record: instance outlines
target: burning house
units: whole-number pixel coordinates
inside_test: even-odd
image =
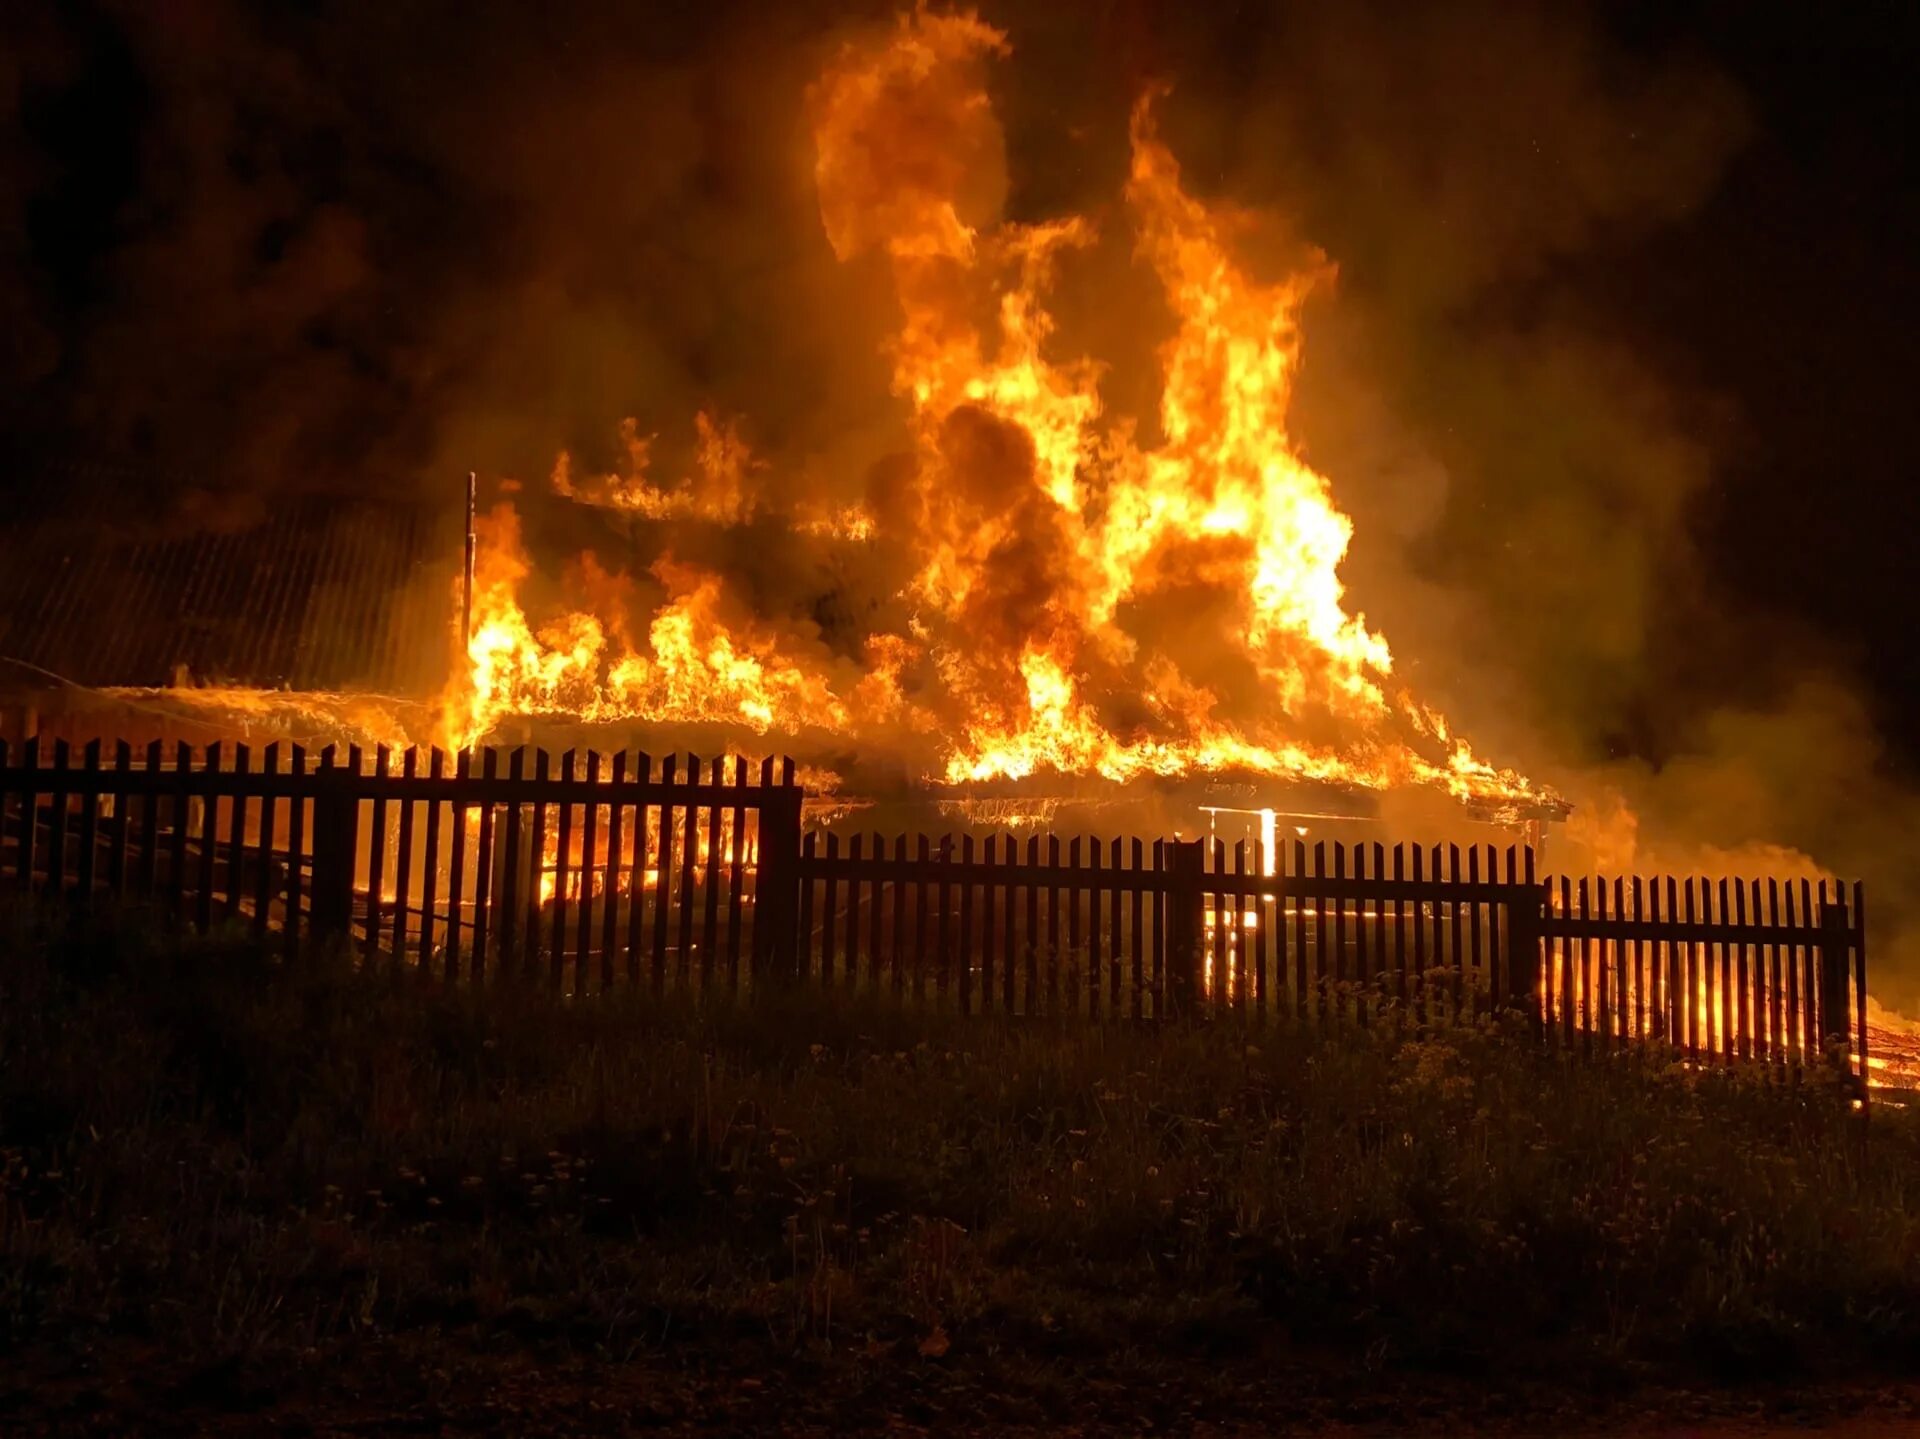
[[[1431,795],[1454,823],[1492,823],[1536,843],[1559,802],[1521,774],[1485,759],[1399,678],[1389,641],[1349,604],[1339,573],[1353,525],[1289,437],[1288,408],[1302,347],[1298,312],[1325,261],[1277,281],[1255,277],[1236,257],[1231,219],[1190,193],[1145,97],[1134,110],[1121,214],[1172,321],[1158,352],[1158,413],[1109,413],[1098,357],[1060,354],[1049,298],[1060,268],[1097,241],[1092,217],[994,223],[975,214],[969,188],[1001,144],[984,78],[1006,39],[977,18],[921,12],[831,58],[807,97],[820,223],[836,261],[884,272],[896,318],[885,348],[904,446],[844,485],[800,484],[752,448],[752,416],[695,413],[682,461],[629,420],[618,465],[601,474],[563,454],[540,482],[484,481],[468,512],[469,564],[462,570],[457,480],[439,505],[288,499],[250,522],[158,534],[101,521],[104,496],[10,531],[0,626],[13,734],[345,739],[358,742],[794,753],[815,790],[841,794],[864,826],[1008,827],[1221,835],[1274,845],[1282,830],[1373,838],[1384,796]]]

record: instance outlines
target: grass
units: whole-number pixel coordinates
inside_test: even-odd
[[[1782,1399],[1909,1375],[1920,1352],[1920,1129],[1893,1110],[1864,1123],[1828,1090],[1678,1070],[1651,1054],[1571,1061],[1485,1026],[1434,1031],[1043,1027],[900,1013],[806,994],[738,1010],[646,1001],[562,1004],[537,991],[447,992],[324,958],[289,966],[236,937],[170,944],[126,924],[66,932],[19,914],[0,941],[0,1372],[0,1420],[95,1415],[109,1429],[162,1402],[245,1412],[297,1402],[320,1414],[348,1401],[467,1415],[523,1375],[550,1414],[620,1395],[689,1421],[799,1423],[813,1404],[930,1424],[963,1412],[996,1429],[1077,1413],[1094,1425],[1289,1417],[1393,1420],[1674,1403],[1676,1392]]]

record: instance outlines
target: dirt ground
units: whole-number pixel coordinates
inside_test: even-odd
[[[1376,1386],[1307,1361],[1229,1364],[1205,1373],[1135,1355],[1077,1367],[1001,1354],[936,1359],[892,1352],[806,1356],[775,1363],[751,1342],[732,1354],[651,1352],[622,1360],[460,1355],[378,1341],[271,1371],[239,1361],[208,1369],[176,1370],[136,1347],[17,1355],[0,1382],[0,1431],[16,1436],[156,1434],[529,1436],[771,1434],[841,1439],[856,1435],[1054,1435],[1139,1434],[1368,1436],[1441,1434],[1643,1436],[1647,1439],[1749,1439],[1789,1433],[1880,1439],[1920,1434],[1920,1389],[1634,1394],[1624,1398],[1531,1388],[1507,1392],[1493,1375],[1476,1382],[1383,1380]]]

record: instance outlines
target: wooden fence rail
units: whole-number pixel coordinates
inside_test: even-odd
[[[1697,1063],[1755,1061],[1793,1071],[1816,1062],[1866,1074],[1864,903],[1860,887],[1683,878],[1537,879],[1531,850],[1474,846],[1278,845],[1059,835],[919,837],[804,832],[793,762],[590,753],[390,751],[307,754],[298,746],[83,749],[0,746],[0,890],[28,891],[81,908],[105,899],[147,905],[169,923],[202,930],[227,922],[278,934],[290,952],[312,939],[352,943],[369,963],[402,964],[452,980],[528,975],[580,996],[624,986],[726,992],[797,979],[971,1012],[1145,1019],[1212,1011],[1363,1024],[1522,1011],[1550,1042],[1598,1050],[1657,1040]]]

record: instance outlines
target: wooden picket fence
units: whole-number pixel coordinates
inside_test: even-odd
[[[311,940],[353,944],[369,963],[404,964],[449,980],[530,975],[577,996],[628,986],[726,993],[797,980],[970,1012],[1144,1020],[1215,1011],[1318,1022],[1428,1022],[1515,1011],[1532,1018],[1545,1041],[1591,1049],[1659,1041],[1693,1062],[1763,1062],[1788,1073],[1818,1064],[1865,1076],[1865,931],[1861,887],[1684,879],[1540,880],[1527,848],[1237,843],[999,834],[939,838],[807,832],[793,762],[565,753],[555,765],[544,751],[320,753],[315,763],[299,746],[82,749],[0,746],[0,886],[83,907],[106,900],[147,905],[168,922],[200,930],[235,923],[297,951]]]

